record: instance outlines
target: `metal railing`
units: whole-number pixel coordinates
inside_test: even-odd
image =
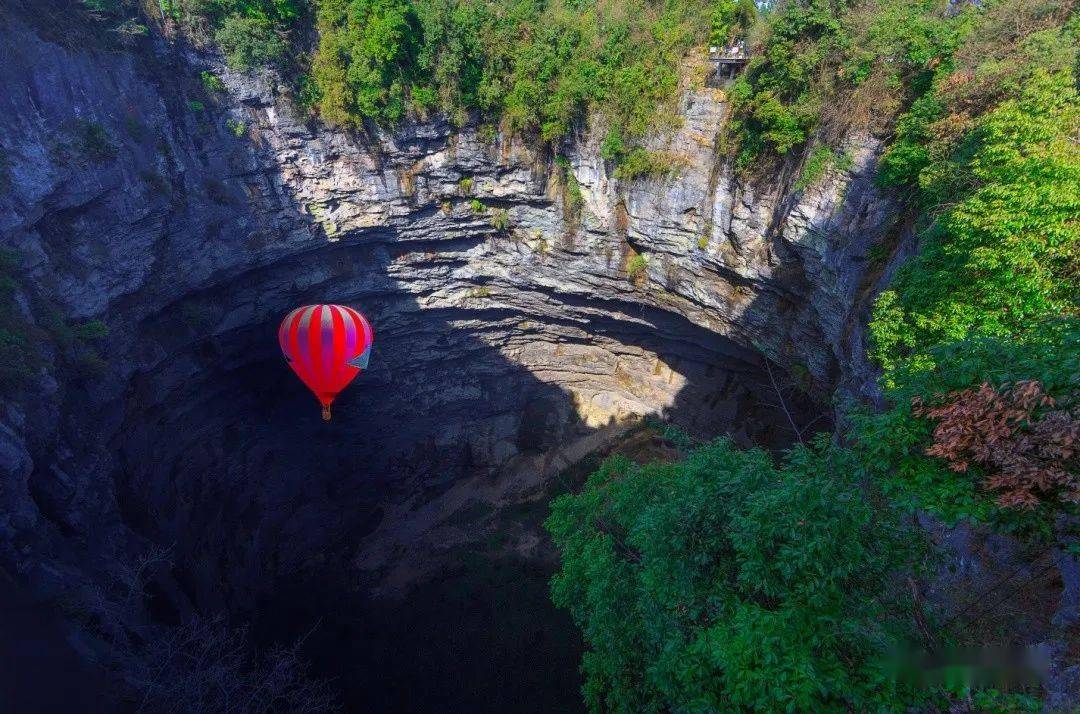
[[[745,45],[741,40],[726,46],[709,46],[709,60],[721,64],[734,64],[745,63],[748,59],[748,57]]]

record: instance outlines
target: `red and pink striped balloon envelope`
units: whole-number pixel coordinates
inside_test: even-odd
[[[324,420],[330,420],[330,405],[338,394],[351,382],[360,371],[367,368],[373,339],[372,327],[364,315],[351,307],[333,304],[316,304],[297,308],[288,314],[281,323],[278,333],[281,348],[291,368],[315,395],[323,406],[322,416]]]

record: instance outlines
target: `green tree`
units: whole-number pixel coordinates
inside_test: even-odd
[[[939,366],[932,370],[923,369],[921,362],[904,363],[891,375],[894,386],[885,393],[893,406],[883,412],[857,414],[852,432],[858,459],[877,482],[902,509],[929,511],[949,523],[965,520],[989,523],[998,530],[1045,543],[1056,537],[1059,514],[1077,512],[1077,505],[1049,499],[1030,509],[1001,508],[996,502],[997,493],[985,488],[986,473],[975,465],[961,473],[951,470],[943,460],[926,455],[934,423],[916,415],[912,400],[917,397],[931,404],[943,395],[978,386],[985,382],[997,388],[1024,380],[1036,380],[1057,403],[1055,408],[1076,411],[1080,406],[1077,377],[1080,373],[1080,322],[1074,318],[1045,320],[1016,335],[973,338],[931,346],[926,359]]]
[[[755,20],[757,16],[757,10],[753,0],[719,0],[714,6],[712,11],[709,41],[711,45],[720,46],[728,44],[738,36],[745,33]]]
[[[246,17],[239,15],[230,15],[224,19],[215,33],[215,39],[225,53],[229,65],[237,69],[248,69],[278,63],[288,52],[288,45],[276,32],[274,24],[262,17]]]
[[[1029,538],[1053,539],[1060,515],[1077,507],[1050,494],[1040,503],[1023,508],[1002,506],[980,466],[953,472],[943,460],[926,456],[934,424],[914,412],[913,398],[932,405],[948,395],[985,384],[999,390],[1022,381],[1036,381],[1055,401],[1055,408],[1075,415],[1080,403],[1077,301],[1080,296],[1080,228],[1074,219],[1080,212],[1080,151],[1074,138],[1080,125],[1080,100],[1076,92],[1077,15],[1061,2],[1026,3],[1003,0],[970,17],[955,49],[916,90],[920,93],[897,124],[896,137],[881,163],[879,181],[908,189],[915,207],[923,213],[919,253],[906,263],[876,302],[870,327],[871,352],[883,369],[882,383],[893,406],[882,414],[862,416],[854,433],[866,462],[877,467],[877,477],[902,504],[930,511],[947,520],[974,519]]]
[[[778,469],[763,450],[740,450],[724,439],[693,452],[680,464],[638,466],[622,458],[611,459],[590,478],[582,493],[556,499],[547,526],[562,554],[562,568],[552,581],[553,601],[569,610],[583,631],[588,648],[583,660],[585,698],[591,711],[863,711],[898,707],[914,695],[897,682],[888,664],[890,650],[909,640],[907,589],[891,586],[893,574],[910,563],[913,534],[904,530],[890,513],[874,507],[858,485],[859,465],[852,454],[821,443],[795,449]]]
[[[364,119],[393,122],[401,118],[405,112],[409,89],[414,78],[419,32],[418,21],[408,0],[325,0],[318,5],[319,50],[313,64],[313,75],[319,86],[324,117],[333,122],[356,125]]]
[[[901,363],[932,369],[936,363],[928,354],[929,347],[974,336],[1006,336],[1023,332],[1043,319],[1072,311],[1080,294],[1078,251],[1080,244],[1080,150],[1074,138],[1080,123],[1080,106],[1071,74],[1037,72],[1016,99],[1005,101],[976,124],[958,161],[931,163],[917,152],[918,143],[906,135],[898,154],[890,154],[893,172],[908,175],[918,170],[918,184],[934,196],[955,193],[971,186],[970,195],[943,212],[925,234],[922,252],[906,265],[889,290],[878,299],[871,328],[875,355],[885,368],[887,385],[895,383],[892,374]],[[896,169],[901,160],[914,162],[912,169]]]

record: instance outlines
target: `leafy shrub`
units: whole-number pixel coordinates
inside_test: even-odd
[[[505,231],[509,228],[511,223],[508,211],[504,209],[493,209],[491,213],[491,222],[493,227],[500,232]]]
[[[123,44],[130,45],[138,38],[148,35],[149,29],[138,20],[137,9],[130,0],[80,0],[76,3],[72,3],[74,10],[83,10],[83,16],[99,28],[108,32],[108,40],[112,42],[118,41]],[[102,35],[98,35],[97,40],[105,39]]]
[[[139,120],[132,116],[127,116],[124,121],[124,127],[125,131],[130,137],[136,141],[142,141],[147,137],[148,133],[147,128]]]
[[[312,0],[320,40],[308,73],[295,80],[300,105],[316,107],[329,123],[360,128],[366,120],[393,124],[411,110],[422,113],[438,107],[461,124],[470,109],[502,113],[511,129],[530,132],[549,142],[568,136],[590,108],[599,111],[629,149],[653,127],[678,88],[678,64],[691,46],[704,40],[712,19],[743,27],[753,13],[753,2],[741,0],[728,12],[701,0],[682,3],[603,6],[582,5],[571,0],[542,3],[501,0],[490,3],[443,0]],[[300,0],[170,0],[169,13],[192,29],[207,21],[233,67],[245,68],[278,63],[287,55],[289,26],[304,13]]]
[[[1028,330],[1033,323],[1068,311],[1079,299],[1076,257],[1080,228],[1074,218],[1080,210],[1080,148],[1070,137],[1070,128],[1080,122],[1080,106],[1071,74],[1037,72],[1016,98],[1005,101],[978,121],[962,154],[922,166],[918,184],[936,198],[944,190],[934,183],[943,175],[948,184],[970,186],[967,197],[945,210],[924,234],[922,251],[904,266],[889,290],[876,301],[872,322],[873,354],[884,367],[886,384],[893,384],[893,373],[902,363],[930,370],[935,364],[927,352],[931,346],[976,335],[1005,336]]]
[[[937,0],[872,0],[863,3],[846,0],[810,0],[785,3],[769,16],[759,42],[752,49],[752,60],[731,88],[733,115],[728,132],[740,168],[748,169],[760,162],[800,150],[811,137],[827,145],[849,132],[851,128],[888,127],[895,111],[924,87],[935,66],[958,46],[974,26],[974,11],[945,17]]]
[[[584,694],[590,711],[867,711],[901,708],[915,697],[891,672],[889,654],[910,642],[908,589],[890,586],[893,573],[911,564],[913,534],[903,530],[892,515],[874,508],[858,486],[859,466],[851,454],[822,443],[795,449],[779,469],[762,450],[740,450],[724,439],[690,453],[682,463],[639,466],[617,456],[590,477],[582,493],[556,498],[546,525],[562,555],[562,568],[552,581],[552,600],[569,611],[583,632],[588,649],[583,658]]]
[[[293,94],[293,98],[299,108],[308,111],[312,111],[316,109],[319,103],[320,97],[317,84],[309,74],[300,74],[294,79]]]
[[[3,327],[0,331],[0,384],[8,386],[23,384],[33,377],[35,361],[32,356],[32,352],[27,335],[21,330],[14,330]]]
[[[661,152],[650,151],[640,147],[636,147],[618,156],[618,164],[615,171],[615,177],[626,181],[649,177],[662,177],[672,173],[675,167],[675,162],[672,157]]]
[[[492,294],[492,289],[488,286],[477,286],[479,287],[470,288],[466,294],[469,298],[489,298]]]
[[[866,257],[871,266],[880,266],[884,265],[890,256],[891,247],[886,241],[880,243],[876,243],[868,248]]]
[[[709,44],[713,46],[723,46],[728,44],[738,36],[746,32],[756,19],[757,12],[754,0],[721,0],[714,5],[711,16],[711,25],[709,39]]]
[[[575,175],[572,171],[567,171],[565,177],[565,193],[566,207],[571,214],[575,215],[579,214],[584,202],[584,198],[580,184]]]
[[[0,248],[0,386],[8,388],[26,387],[45,364],[40,348],[40,342],[46,334],[28,319],[16,297],[20,287],[20,255],[16,250]]]
[[[494,124],[486,122],[477,127],[476,134],[478,141],[485,144],[494,144],[498,138],[498,129]]]
[[[247,128],[245,122],[229,118],[226,121],[226,127],[235,137],[243,137],[246,133]]]
[[[555,161],[557,175],[564,188],[563,195],[563,208],[568,215],[575,218],[579,216],[584,200],[580,184],[577,179],[567,158],[563,156],[556,156]]]
[[[215,94],[225,92],[225,85],[221,78],[209,71],[202,71],[200,74],[200,79],[203,87],[208,94]]]
[[[13,179],[11,166],[12,162],[6,150],[0,147],[0,195],[10,190],[13,185]]]
[[[264,17],[234,14],[225,18],[215,32],[215,40],[221,47],[230,66],[237,69],[246,70],[261,66],[277,64],[286,56],[288,49],[286,41],[279,36],[273,23]]]
[[[402,117],[406,109],[407,91],[417,72],[419,21],[408,0],[326,0],[317,4],[319,46],[312,67],[312,76],[319,87],[320,111],[326,120],[336,124],[360,126],[365,119],[394,122]]]
[[[121,0],[81,0],[82,6],[92,13],[103,14],[113,14],[119,12],[122,8],[122,4]]]
[[[737,78],[730,91],[733,113],[729,128],[737,148],[738,166],[746,169],[762,154],[785,154],[805,141],[817,115],[816,103],[811,93],[812,83],[822,65],[836,56],[845,40],[840,18],[847,2],[810,2],[806,3],[788,3],[769,19],[768,34],[764,46],[757,48],[745,71]]]
[[[636,252],[632,250],[632,248],[627,260],[626,269],[628,278],[633,282],[637,283],[643,280],[646,274],[647,268],[647,259],[642,255]]]
[[[810,153],[805,161],[800,174],[794,185],[795,190],[803,190],[815,184],[833,167],[843,171],[850,169],[853,160],[847,153],[839,153],[826,146],[817,146]]]
[[[69,369],[69,374],[77,377],[100,376],[108,366],[91,344],[107,337],[108,327],[99,319],[72,326],[66,322],[60,312],[47,302],[26,296],[33,317],[27,316],[15,298],[20,285],[18,274],[20,264],[18,252],[0,248],[0,385],[10,388],[27,386],[40,371],[49,364],[43,354],[42,347],[45,342],[50,342],[57,360]]]

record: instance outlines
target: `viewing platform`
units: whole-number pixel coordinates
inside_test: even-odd
[[[749,59],[744,40],[737,40],[729,45],[723,46],[710,46],[708,60],[715,66],[709,75],[709,85],[718,85],[734,77],[745,65]]]

